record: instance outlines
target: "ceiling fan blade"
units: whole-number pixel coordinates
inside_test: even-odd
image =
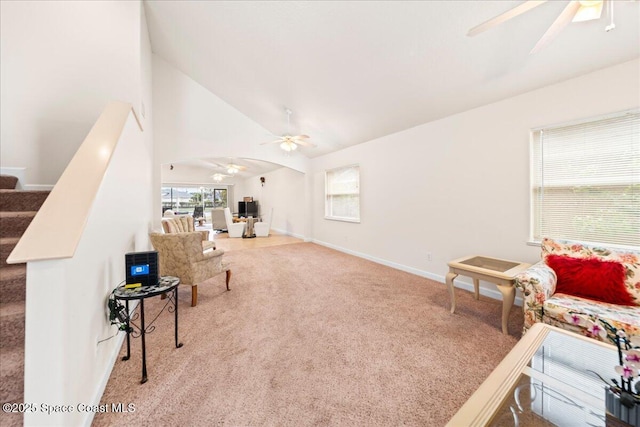
[[[260,145],[263,145],[275,143],[281,143],[283,141],[282,138],[281,139],[260,143]]]
[[[533,54],[537,52],[552,41],[560,32],[565,26],[569,24],[579,9],[581,4],[576,0],[572,0],[565,8],[554,22],[549,28],[531,51],[530,54]]]
[[[293,139],[296,140],[308,139],[311,138],[307,135],[302,134],[304,135],[299,135],[293,136]]]
[[[245,166],[240,165],[232,163],[230,163],[226,165],[226,168],[234,168],[240,170],[244,170],[248,168]]]
[[[518,6],[473,28],[468,32],[467,36],[474,36],[493,27],[505,22],[534,8],[548,1],[549,0],[529,0]]]
[[[295,143],[301,146],[310,147],[316,147],[317,145],[312,143],[308,141],[302,140],[299,140],[295,141]]]

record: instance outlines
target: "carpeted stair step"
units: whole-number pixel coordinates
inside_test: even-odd
[[[0,303],[0,348],[6,349],[17,348],[23,348],[24,346],[25,306],[24,301],[19,301],[15,302],[4,302]]]
[[[24,342],[25,320],[26,278],[26,264],[6,265],[6,260],[48,195],[50,191],[27,191],[15,190],[18,180],[14,176],[0,175],[0,363],[0,402],[21,403],[24,399]],[[23,426],[23,417],[21,413],[5,413],[0,416],[1,426]]]
[[[26,264],[17,264],[0,267],[0,303],[20,302],[24,303],[26,292]]]
[[[7,258],[20,239],[19,237],[4,237],[0,239],[0,266],[3,267],[7,266],[6,261]]]
[[[0,402],[21,402],[23,394],[24,382],[22,377],[24,368],[24,352],[22,348],[3,349],[3,347],[0,351],[0,359],[2,362],[0,365]]]
[[[17,177],[8,175],[0,175],[0,189],[15,189],[18,179]]]
[[[26,229],[35,216],[36,212],[34,211],[29,211],[27,212],[0,212],[0,238],[9,237],[20,237]]]
[[[42,205],[51,191],[39,191],[17,190],[0,189],[0,211],[37,211]]]

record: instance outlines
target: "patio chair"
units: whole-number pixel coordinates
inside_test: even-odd
[[[204,214],[203,207],[201,206],[195,206],[194,209],[192,217],[197,220],[203,218],[204,218]]]

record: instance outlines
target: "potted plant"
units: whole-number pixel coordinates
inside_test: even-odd
[[[607,336],[617,347],[619,364],[614,369],[620,375],[619,379],[613,378],[610,383],[603,379],[607,383],[605,400],[607,412],[607,425],[616,425],[615,421],[610,423],[610,415],[632,426],[640,427],[640,336],[634,336],[628,337],[625,331],[614,327],[601,319],[595,319],[588,331],[598,332],[598,323],[604,326]]]

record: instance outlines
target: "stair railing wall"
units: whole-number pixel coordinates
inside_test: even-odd
[[[110,291],[124,279],[124,253],[149,249],[148,233],[151,226],[152,210],[152,148],[145,145],[140,124],[130,104],[114,101],[107,105],[9,258],[12,262],[27,262],[27,275],[25,332],[25,401],[45,403],[51,405],[72,405],[73,411],[47,414],[42,411],[25,414],[25,425],[90,425],[95,414],[77,409],[78,404],[98,405],[124,336],[108,323],[107,301]]]

